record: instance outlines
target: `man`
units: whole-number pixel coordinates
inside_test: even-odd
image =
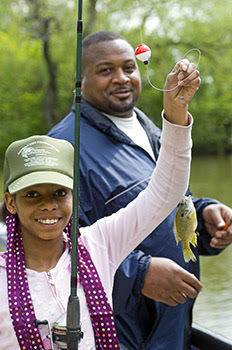
[[[112,213],[125,206],[145,188],[157,161],[160,145],[160,131],[141,111],[134,107],[141,91],[141,82],[133,48],[123,37],[114,32],[96,32],[83,40],[82,94],[80,145],[80,220],[82,225],[93,223],[99,218]],[[184,263],[181,244],[176,246],[173,229],[176,210],[127,257],[118,270],[114,283],[114,312],[121,349],[136,350],[140,349],[155,350],[176,350],[189,349],[192,301],[197,294],[193,286],[195,276],[199,277],[199,262]],[[220,231],[228,220],[232,217],[232,210],[212,199],[193,199],[198,215],[198,248],[194,249],[194,254],[198,257],[199,253],[206,254],[217,254],[220,250],[231,242],[231,229],[225,234]],[[188,113],[188,103],[200,85],[199,73],[194,65],[183,59],[166,78],[165,90],[177,89],[164,93],[164,116],[184,114]],[[49,132],[50,136],[62,138],[74,143],[74,111]]]

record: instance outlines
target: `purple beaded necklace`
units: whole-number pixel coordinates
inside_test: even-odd
[[[8,235],[7,236],[7,253],[6,262],[8,290],[9,308],[14,328],[21,350],[34,350],[43,349],[43,345],[39,330],[35,323],[36,318],[29,288],[25,264],[22,237],[19,222],[16,215],[7,212],[6,222]],[[80,236],[78,239],[78,271],[81,283],[84,290],[91,319],[95,337],[96,350],[104,350],[119,349],[113,314],[112,310],[101,282],[97,271],[87,250],[83,244]],[[69,246],[71,250],[71,223],[64,229],[69,238]]]
[[[19,345],[22,350],[33,350],[42,349],[43,346],[38,327],[35,326],[35,321],[36,319],[33,305],[29,289],[24,259],[24,255],[21,231],[19,227],[19,223],[15,216],[7,212],[6,221],[8,235],[7,236],[7,255],[6,262],[7,274],[8,292],[9,308],[14,328],[18,341]]]

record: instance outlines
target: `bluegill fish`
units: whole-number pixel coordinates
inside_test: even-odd
[[[195,247],[197,244],[197,236],[195,232],[197,227],[197,217],[195,208],[191,196],[184,196],[181,201],[178,208],[175,218],[174,223],[174,233],[177,245],[181,240],[182,244],[183,254],[185,262],[189,262],[191,260],[196,262],[196,258],[192,251],[190,247],[190,243]]]

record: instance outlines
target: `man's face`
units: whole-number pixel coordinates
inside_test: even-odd
[[[140,74],[137,66],[133,49],[127,42],[121,39],[116,40],[101,42],[93,45],[86,49],[83,55],[82,66],[83,64],[82,81],[82,94],[85,100],[101,111],[113,115],[121,117],[130,117],[132,114],[133,108],[140,94],[141,88],[141,83]]]

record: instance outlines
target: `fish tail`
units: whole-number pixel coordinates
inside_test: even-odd
[[[185,262],[189,262],[190,260],[195,261],[197,260],[191,249],[189,245],[187,245],[183,247],[183,254]]]

